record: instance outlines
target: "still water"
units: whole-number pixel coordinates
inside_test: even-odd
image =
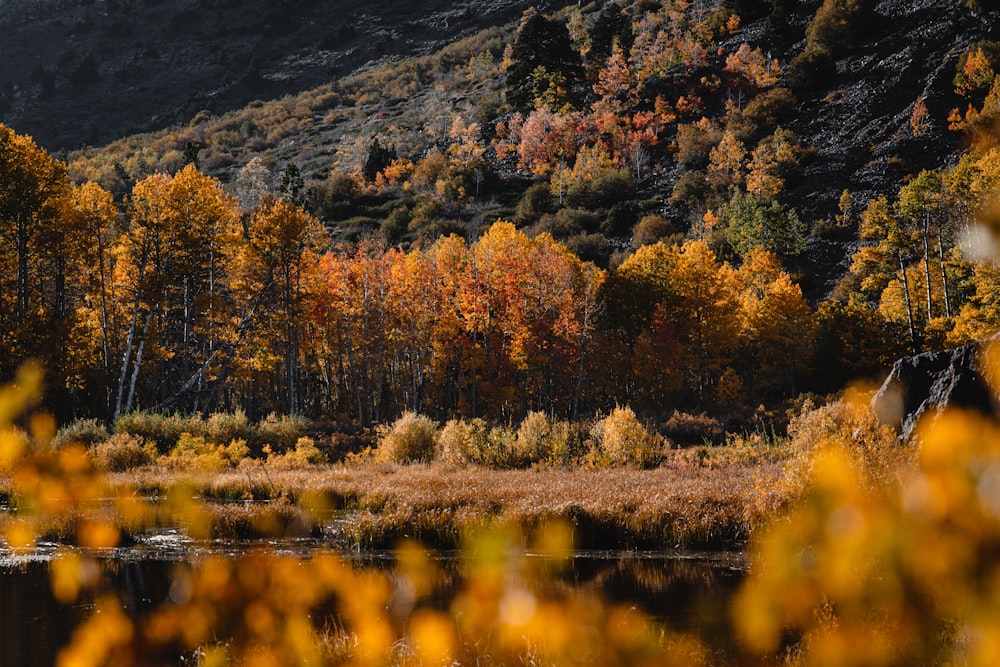
[[[634,606],[670,629],[700,636],[712,650],[723,655],[737,652],[727,625],[727,609],[732,596],[745,576],[745,558],[740,554],[711,553],[586,551],[576,552],[570,560],[552,571],[552,575],[531,585],[599,594],[606,602]],[[67,645],[74,629],[92,608],[87,600],[73,605],[60,604],[51,593],[48,566],[56,545],[42,545],[28,557],[0,557],[0,667],[48,667],[54,664],[60,647]],[[195,545],[181,535],[168,532],[148,537],[138,544],[99,555],[98,561],[107,584],[125,604],[128,613],[138,616],[162,605],[168,598],[171,575],[178,563],[192,561],[208,553],[238,556],[251,545],[232,542]],[[462,582],[464,565],[456,553],[435,551],[432,555],[440,574],[433,597],[445,605]],[[371,552],[342,554],[358,568],[375,568],[393,576],[394,558],[392,553]],[[277,554],[305,556],[320,545],[314,540],[286,540],[267,543],[266,548]],[[544,558],[528,553],[525,560]]]

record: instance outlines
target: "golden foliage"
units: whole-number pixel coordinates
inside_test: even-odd
[[[484,530],[465,524],[462,550],[468,573],[444,608],[432,600],[433,561],[416,545],[404,542],[396,552],[400,582],[371,571],[356,569],[337,556],[320,549],[305,558],[252,550],[240,557],[208,556],[174,569],[169,600],[136,617],[111,595],[101,594],[58,657],[58,665],[124,665],[159,664],[176,660],[177,654],[198,655],[202,664],[318,664],[337,659],[360,665],[396,663],[404,651],[420,661],[500,662],[521,661],[524,657],[556,663],[583,660],[589,664],[629,664],[648,659],[660,664],[701,664],[705,653],[696,640],[681,635],[666,642],[650,618],[587,593],[546,592],[528,582],[551,572],[550,565],[537,569],[520,556],[522,543],[555,563],[571,554],[574,528],[558,516],[579,517],[581,511],[596,513],[595,525],[608,522],[616,507],[626,504],[635,509],[622,529],[636,535],[666,528],[662,516],[691,503],[701,481],[673,473],[674,482],[664,485],[663,475],[638,478],[606,471],[578,479],[575,472],[555,471],[539,486],[536,472],[497,496],[499,476],[456,474],[416,466],[389,480],[381,469],[334,473],[374,497],[389,495],[425,516],[427,503],[454,502],[456,507],[500,503],[527,528],[524,537],[516,528]],[[6,547],[30,549],[41,523],[69,510],[82,511],[99,506],[108,493],[101,476],[91,469],[85,450],[71,446],[57,452],[44,448],[54,429],[50,419],[34,416],[31,433],[15,443],[5,439],[3,449],[19,500],[18,517],[5,517],[3,536]],[[263,535],[280,533],[283,523],[299,520],[279,506],[273,512],[233,513],[212,519],[184,482],[166,482],[161,471],[148,471],[157,484],[172,483],[161,508],[198,540],[207,537],[207,523],[250,524]],[[102,589],[100,569],[86,551],[61,549],[51,564],[52,593],[65,604]],[[83,547],[107,548],[119,541],[116,525],[85,515],[71,526],[73,538]],[[119,520],[141,527],[153,513],[138,496],[122,490],[114,504]],[[0,402],[2,413],[12,417],[29,404],[26,392],[7,390]],[[710,540],[720,517],[703,515],[682,530],[703,530]],[[202,445],[202,437],[182,436],[182,447],[193,451]],[[26,372],[21,388],[30,393],[37,380]],[[534,419],[521,436],[541,432]],[[312,507],[319,495],[297,492]],[[330,470],[319,470],[316,479],[333,480]],[[325,625],[332,608],[336,608],[336,626]],[[585,653],[580,653],[580,635],[587,628]],[[671,494],[651,493],[652,488],[672,488]],[[565,499],[574,497],[587,504],[586,509]],[[287,470],[279,474],[301,476],[303,471]],[[684,539],[681,532],[658,539]],[[229,474],[248,478],[250,469]],[[546,488],[552,497],[538,496]]]
[[[379,432],[379,446],[376,452],[377,458],[384,461],[402,463],[430,460],[433,456],[435,448],[436,425],[430,418],[407,411],[390,426],[384,427]]]
[[[777,649],[780,634],[792,629],[802,637],[797,663],[818,665],[991,664],[998,658],[992,637],[998,622],[992,587],[999,568],[994,550],[1000,531],[992,480],[1000,461],[1000,430],[994,422],[955,409],[922,424],[918,435],[919,451],[902,452],[890,434],[881,434],[862,404],[848,400],[799,422],[799,434],[817,438],[808,458],[809,485],[786,517],[755,537],[755,574],[742,592],[733,614],[745,640],[761,652]]]
[[[153,463],[157,457],[157,451],[155,443],[145,441],[142,437],[124,433],[118,433],[105,441],[98,444],[93,448],[92,454],[96,465],[103,470],[110,472],[118,472]]]
[[[725,70],[741,76],[752,85],[758,88],[768,88],[775,85],[782,75],[782,70],[776,59],[765,56],[760,49],[751,49],[748,43],[743,43],[736,52],[727,56]]]
[[[664,444],[661,438],[652,433],[639,421],[631,408],[618,406],[606,417],[595,424],[591,433],[597,445],[595,461],[599,465],[649,467],[658,463],[663,454]]]

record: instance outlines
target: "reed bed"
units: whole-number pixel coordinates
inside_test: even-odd
[[[482,468],[456,468],[438,464],[396,464],[324,465],[295,468],[256,467],[211,473],[150,466],[109,476],[113,489],[135,489],[152,497],[167,497],[176,487],[188,488],[205,503],[220,525],[240,525],[238,521],[227,519],[234,501],[265,500],[311,512],[312,529],[302,523],[302,516],[285,522],[300,531],[319,529],[346,548],[391,548],[407,537],[433,547],[455,548],[468,531],[486,525],[514,526],[526,535],[552,521],[563,521],[572,527],[577,548],[740,548],[761,519],[756,501],[757,490],[780,474],[778,464],[727,462],[705,467],[679,457],[654,469],[562,469],[498,470]]]

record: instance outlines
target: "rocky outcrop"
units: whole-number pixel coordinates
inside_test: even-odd
[[[893,366],[891,373],[873,399],[873,406],[881,418],[899,429],[901,440],[906,441],[911,438],[917,425],[924,416],[938,414],[950,406],[977,411],[987,415],[1000,416],[1000,402],[986,380],[987,369],[984,364],[983,345],[970,345],[946,351],[920,354],[900,359]],[[1000,340],[995,336],[991,342]]]

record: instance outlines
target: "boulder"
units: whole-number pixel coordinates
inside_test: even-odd
[[[890,374],[872,400],[872,404],[880,418],[898,429],[903,442],[910,440],[919,421],[925,416],[939,414],[949,407],[958,407],[995,417],[1000,416],[1000,402],[987,381],[984,361],[983,346],[975,344],[940,352],[925,353],[902,358],[895,362]],[[998,340],[995,336],[989,342]]]

